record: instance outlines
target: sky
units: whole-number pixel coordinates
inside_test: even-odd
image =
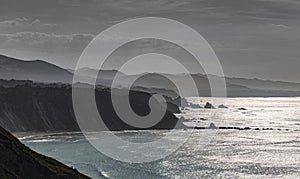
[[[113,25],[129,19],[141,17],[161,17],[173,19],[185,24],[195,29],[207,40],[214,50],[220,61],[226,76],[292,81],[300,82],[300,1],[296,0],[151,0],[114,0],[110,1],[102,0],[0,0],[0,54],[11,56],[26,60],[41,59],[65,68],[74,68],[83,50],[96,35]],[[186,62],[190,59],[181,54],[180,50],[174,52],[181,61]],[[149,44],[141,42],[133,46],[140,48],[149,48]],[[124,47],[122,51],[128,52],[133,50]],[[145,57],[146,61],[151,61],[151,57]],[[155,31],[154,26],[151,30]]]

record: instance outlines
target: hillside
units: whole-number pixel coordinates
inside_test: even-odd
[[[12,132],[42,132],[79,131],[76,119],[74,114],[72,102],[72,89],[70,85],[47,84],[35,83],[31,82],[13,87],[0,87],[0,125]],[[98,109],[105,124],[110,130],[123,130],[138,129],[124,123],[118,116],[114,110],[111,100],[111,94],[110,89],[101,88],[96,90],[96,100]],[[150,111],[148,104],[151,95],[147,93],[135,91],[130,91],[130,103],[134,111],[141,116],[148,114]],[[171,99],[166,99],[169,101],[168,105],[168,109],[165,115],[161,121],[149,129],[169,129],[174,127],[174,126],[179,120],[172,114],[179,111],[175,101],[173,104]],[[94,90],[91,88],[78,88],[78,90]],[[157,101],[157,110],[160,110],[160,105]],[[122,97],[122,89],[117,97]],[[85,106],[87,110],[91,106]],[[92,130],[103,130],[101,129],[91,129]]]
[[[28,61],[18,60],[20,59],[11,58],[6,56],[0,55],[0,75],[1,79],[8,79],[25,80],[29,80],[43,82],[71,82],[73,76],[72,73],[71,73],[64,69],[52,64],[45,62],[41,60]]]
[[[37,153],[28,148],[17,139],[4,129],[0,126],[0,178],[7,179],[20,178],[36,178],[59,179],[57,178],[66,179],[86,179],[90,177],[85,176],[77,171],[53,159]]]

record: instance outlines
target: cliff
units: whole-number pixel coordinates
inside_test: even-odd
[[[58,84],[25,83],[11,87],[0,87],[0,125],[11,132],[44,132],[79,131],[72,104],[72,89],[70,85]],[[130,126],[125,123],[118,117],[113,108],[110,95],[110,89],[101,88],[96,90],[96,100],[98,109],[106,126],[111,130],[122,130],[139,129]],[[133,109],[137,114],[142,116],[148,114],[150,111],[148,104],[151,95],[143,92],[131,91],[130,94],[130,102]],[[148,129],[169,129],[174,127],[179,120],[172,114],[179,111],[178,107],[172,103],[168,103],[168,109],[164,117],[159,123]]]

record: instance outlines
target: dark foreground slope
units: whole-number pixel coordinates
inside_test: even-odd
[[[25,83],[12,87],[0,87],[0,126],[12,132],[55,132],[78,131],[80,130],[75,117],[72,102],[72,89],[70,85],[26,83]],[[115,112],[111,102],[111,94],[110,89],[105,89],[101,88],[96,90],[96,98],[98,110],[106,126],[111,130],[124,130],[137,129],[139,128],[131,127],[122,121]],[[151,96],[147,93],[131,91],[130,100],[133,109],[139,116],[147,115],[150,111],[148,103]],[[174,127],[179,120],[172,114],[175,112],[179,112],[178,106],[168,103],[168,110],[162,120],[157,124],[149,129],[170,129]],[[92,90],[94,89],[84,88],[81,90]],[[94,131],[99,129],[90,129]],[[123,95],[121,91],[119,95]],[[157,104],[158,109],[161,108]],[[88,109],[90,107],[84,106]]]
[[[1,127],[0,128],[0,178],[6,178],[4,179],[15,178],[47,178],[51,179],[64,178],[76,179],[77,178],[88,178],[77,171],[51,158],[44,156],[33,151],[24,145],[8,132]]]

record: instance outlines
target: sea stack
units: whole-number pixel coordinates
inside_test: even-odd
[[[211,103],[207,102],[205,106],[204,107],[204,108],[211,109],[215,109],[215,108]]]

